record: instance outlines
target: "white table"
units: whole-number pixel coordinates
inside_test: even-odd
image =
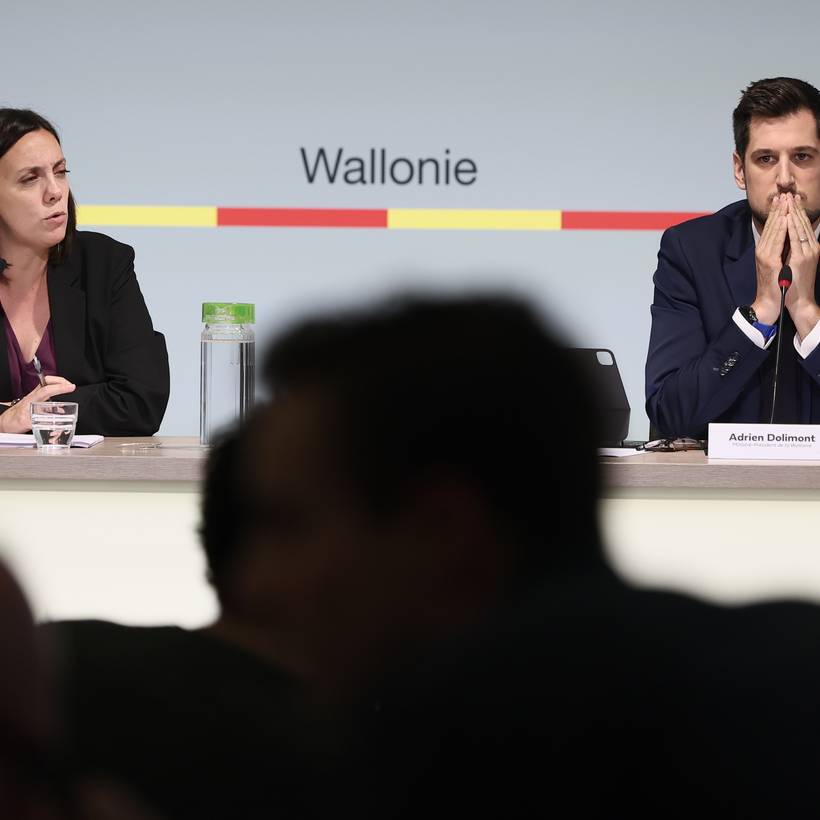
[[[602,459],[605,488],[601,514],[610,560],[623,576],[637,584],[681,590],[718,602],[735,603],[781,597],[820,601],[820,462],[794,462],[709,460],[701,451],[669,453],[651,453],[619,459]]]
[[[139,624],[172,623],[194,627],[210,620],[216,612],[216,599],[205,579],[205,564],[198,541],[199,490],[207,449],[198,447],[196,438],[110,438],[88,450],[72,449],[68,454],[44,455],[32,449],[0,449],[0,554],[12,567],[25,588],[36,615],[42,619],[97,617]],[[143,449],[121,446],[128,443],[159,444],[160,448]]]
[[[11,564],[26,589],[38,618],[97,617],[138,624],[174,623],[186,626],[203,625],[216,613],[216,600],[205,578],[205,564],[198,540],[199,486],[207,450],[196,446],[196,438],[108,439],[97,447],[49,457],[32,450],[0,450],[0,554]],[[634,583],[683,590],[715,601],[740,602],[787,595],[820,601],[820,464],[801,462],[709,462],[702,452],[683,452],[601,460],[605,486],[600,512],[610,560],[623,576]],[[129,441],[162,445],[154,449],[123,448]]]

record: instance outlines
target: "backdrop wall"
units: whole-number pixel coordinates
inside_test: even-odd
[[[45,0],[3,8],[0,104],[32,107],[53,120],[62,134],[75,194],[80,204],[265,208],[422,209],[508,209],[574,211],[711,211],[741,196],[732,182],[730,114],[743,88],[754,79],[786,73],[818,83],[814,5],[798,0],[785,11],[760,2],[666,4],[639,0],[619,4],[418,0],[414,3],[308,0],[301,3],[191,0],[140,3],[79,1],[69,6]],[[286,227],[136,227],[122,224],[96,228],[136,247],[138,275],[156,326],[168,336],[174,386],[162,433],[193,434],[198,430],[199,305],[207,300],[256,302],[259,336],[263,339],[308,307],[337,305],[415,286],[450,289],[471,285],[510,287],[531,297],[578,345],[611,347],[620,361],[632,407],[631,436],[644,437],[649,427],[643,410],[643,370],[659,230],[485,230]],[[316,177],[310,183],[300,148],[312,159],[320,147],[346,158],[385,148],[388,157],[470,159],[475,166],[472,184],[369,182]]]

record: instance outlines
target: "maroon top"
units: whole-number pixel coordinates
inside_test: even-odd
[[[3,323],[6,339],[6,343],[12,393],[11,397],[2,397],[2,400],[21,398],[36,388],[40,384],[38,376],[32,362],[25,361],[15,334],[6,315],[3,313]],[[38,347],[36,353],[41,365],[43,375],[57,375],[56,358],[53,344],[51,319],[49,319]]]

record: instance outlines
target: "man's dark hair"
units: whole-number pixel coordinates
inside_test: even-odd
[[[820,92],[813,86],[802,80],[784,77],[757,80],[750,84],[742,94],[740,101],[733,113],[733,128],[736,151],[742,162],[749,144],[749,131],[752,118],[757,117],[773,119],[793,114],[802,109],[807,109],[815,118],[818,136],[820,138]]]
[[[33,131],[44,130],[49,133],[60,143],[59,135],[53,125],[47,120],[38,114],[28,109],[0,108],[0,159],[22,138]],[[73,196],[69,190],[67,206],[67,222],[64,240],[52,248],[49,255],[49,263],[53,265],[61,264],[69,253],[74,242],[76,231],[76,208]]]
[[[240,528],[243,518],[240,483],[240,437],[238,429],[229,429],[218,437],[212,446],[208,457],[202,493],[201,510],[200,539],[206,558],[209,579],[223,608],[228,603],[225,585],[225,578],[234,558],[242,535]]]
[[[485,295],[448,298],[408,296],[358,311],[310,319],[289,330],[271,348],[263,371],[275,395],[314,387],[327,399],[339,456],[363,502],[377,515],[397,509],[412,483],[441,469],[463,475],[481,489],[497,529],[520,548],[519,576],[533,581],[554,570],[599,561],[597,519],[598,471],[595,444],[595,413],[586,387],[566,351],[559,347],[526,304],[512,297]]]

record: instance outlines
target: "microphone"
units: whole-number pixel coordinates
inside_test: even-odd
[[[769,422],[771,424],[774,418],[777,392],[777,382],[781,353],[781,346],[785,299],[786,292],[792,284],[792,272],[789,265],[784,264],[778,276],[778,285],[781,291],[780,312],[778,326],[773,383],[773,391],[771,411]]]

